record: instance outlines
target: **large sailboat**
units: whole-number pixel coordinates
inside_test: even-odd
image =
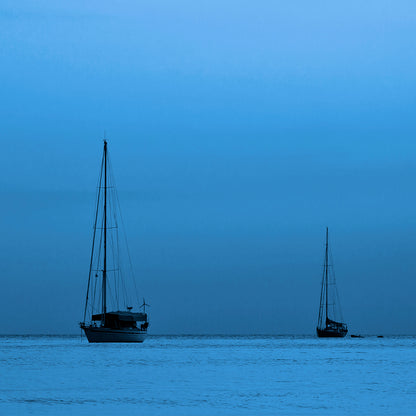
[[[107,149],[107,143],[105,139],[98,186],[89,274],[83,320],[80,324],[89,342],[143,342],[146,336],[149,323],[145,308],[147,305],[143,298],[143,305],[139,305],[136,285],[126,239],[119,241],[119,219],[121,219],[121,228],[124,228]],[[126,251],[129,265],[128,271],[122,266],[121,251]],[[133,303],[137,303],[138,310],[133,311]]]
[[[340,338],[345,337],[348,331],[347,325],[343,322],[338,293],[336,287],[335,277],[332,266],[329,262],[330,252],[329,253],[328,226],[326,232],[325,258],[324,262],[319,311],[318,324],[316,329],[318,337],[335,337]]]

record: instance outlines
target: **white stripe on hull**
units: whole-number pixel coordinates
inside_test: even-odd
[[[96,342],[100,343],[103,342],[131,342],[140,343],[144,341],[146,337],[147,333],[143,331],[137,330],[135,331],[130,329],[128,330],[120,330],[107,328],[95,327],[83,327],[84,331],[89,342],[93,343]]]

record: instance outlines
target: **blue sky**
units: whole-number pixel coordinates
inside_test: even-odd
[[[317,318],[325,226],[329,226],[343,313],[353,333],[414,333],[416,323],[414,303],[415,284],[415,139],[416,7],[413,2],[267,2],[190,2],[76,1],[66,4],[49,1],[3,2],[0,7],[1,176],[0,181],[2,237],[0,244],[1,277],[0,310],[4,318],[1,333],[76,333],[81,316],[88,269],[94,199],[104,130],[107,135],[139,286],[150,304],[153,333],[313,333]]]

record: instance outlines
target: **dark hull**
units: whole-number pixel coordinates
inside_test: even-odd
[[[346,336],[348,332],[348,330],[341,329],[337,330],[332,328],[327,328],[323,329],[317,328],[317,336],[320,338],[342,338]]]
[[[106,342],[117,343],[125,343],[129,342],[137,343],[141,343],[145,340],[147,333],[138,329],[133,330],[133,329],[120,330],[101,327],[85,326],[80,327],[83,329],[87,338],[90,343],[102,343]]]

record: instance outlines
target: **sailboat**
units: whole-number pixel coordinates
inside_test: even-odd
[[[336,288],[335,277],[332,265],[329,264],[329,251],[328,228],[327,226],[326,233],[325,258],[323,272],[321,291],[319,312],[317,329],[317,337],[335,337],[340,338],[345,337],[348,331],[346,323],[342,323],[342,315],[338,293]]]
[[[133,283],[126,280],[125,270],[121,263],[121,249],[123,245],[119,238],[118,215],[121,219],[121,225],[123,225],[118,198],[116,191],[107,149],[107,141],[104,139],[104,145],[97,195],[91,255],[83,322],[79,323],[89,342],[134,342],[139,343],[145,340],[149,323],[146,308],[147,304],[144,300],[141,306],[137,305],[139,310],[133,311],[133,301],[138,300],[137,291],[132,268],[126,237],[124,243],[128,256],[130,269],[129,274]]]

